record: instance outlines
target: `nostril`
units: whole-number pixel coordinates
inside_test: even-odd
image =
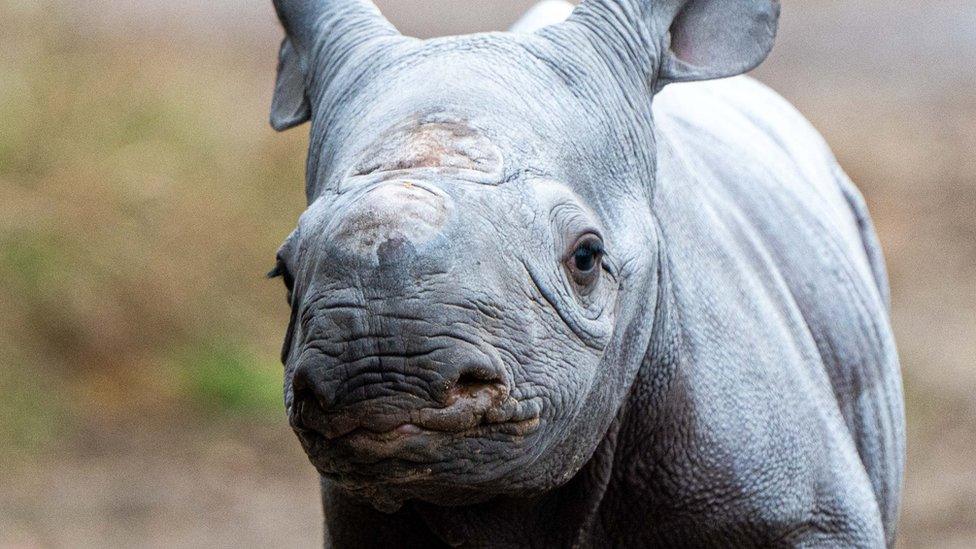
[[[292,383],[292,415],[294,419],[300,427],[307,428],[308,418],[321,416],[324,412],[324,408],[316,391],[314,383],[309,377],[306,371],[304,369],[297,371]]]
[[[488,393],[494,396],[499,396],[505,393],[505,384],[499,375],[488,368],[478,368],[466,369],[460,375],[453,385],[450,392],[451,400],[455,400],[461,398],[476,398],[479,394]]]

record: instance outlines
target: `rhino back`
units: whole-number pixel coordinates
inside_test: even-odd
[[[698,418],[720,432],[728,431],[728,448],[745,456],[766,451],[786,462],[807,461],[807,479],[794,475],[792,494],[807,493],[789,505],[810,508],[810,513],[855,515],[875,505],[889,543],[893,538],[904,453],[904,424],[899,364],[888,318],[886,277],[876,237],[860,195],[842,171],[822,138],[796,110],[771,90],[744,76],[720,81],[670,86],[655,99],[655,116],[658,127],[658,169],[653,208],[660,227],[680,329],[688,388]],[[868,483],[870,502],[857,485]],[[824,503],[842,493],[844,502]],[[743,438],[742,426],[754,429]],[[771,468],[787,474],[789,466]]]

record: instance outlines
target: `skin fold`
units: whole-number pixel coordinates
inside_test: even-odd
[[[881,252],[862,198],[815,130],[783,98],[742,74],[762,62],[774,42],[779,4],[763,0],[587,0],[577,8],[549,0],[532,11],[510,32],[419,40],[402,36],[365,0],[275,0],[285,32],[270,121],[280,131],[311,121],[306,191],[309,206],[279,251],[273,275],[284,279],[292,312],[282,353],[288,419],[322,479],[327,547],[630,547],[879,547],[893,544],[904,459],[904,421],[899,363],[888,318],[888,289]]]

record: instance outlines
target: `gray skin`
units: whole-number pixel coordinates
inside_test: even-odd
[[[780,97],[747,77],[679,84],[735,76],[760,64],[772,46],[780,6],[767,0],[587,0],[564,21],[525,21],[520,31],[420,40],[403,37],[365,0],[275,0],[285,33],[271,122],[279,130],[312,121],[306,190],[309,207],[281,249],[274,272],[288,284],[292,316],[283,350],[286,404],[291,424],[322,479],[327,547],[788,546],[875,547],[893,544],[904,455],[904,420],[899,365],[887,314],[888,291],[881,253],[862,199],[815,131]]]

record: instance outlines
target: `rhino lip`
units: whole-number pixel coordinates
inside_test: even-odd
[[[381,438],[414,436],[427,433],[463,434],[486,426],[524,423],[539,418],[539,411],[530,406],[522,406],[514,399],[496,392],[480,391],[474,398],[458,400],[444,407],[421,408],[397,414],[357,414],[353,412],[341,413],[326,417],[321,431],[326,439],[333,440],[359,434],[368,436],[373,435]]]
[[[541,405],[537,399],[521,402],[505,394],[483,391],[471,398],[459,399],[443,407],[422,408],[389,414],[373,414],[360,410],[351,410],[323,415],[306,413],[302,406],[294,411],[293,427],[301,434],[321,436],[325,441],[356,440],[370,439],[378,441],[391,441],[425,435],[447,434],[465,436],[472,436],[492,432],[502,432],[513,435],[524,435],[535,430],[540,423]]]
[[[377,445],[383,445],[392,444],[416,437],[441,435],[445,434],[466,437],[482,436],[489,433],[502,433],[512,436],[524,436],[534,431],[540,423],[538,416],[523,420],[517,420],[495,423],[482,423],[467,429],[451,431],[427,429],[411,423],[402,424],[389,431],[379,432],[364,428],[357,428],[350,432],[330,440],[334,442],[344,441],[355,447],[371,448]]]

